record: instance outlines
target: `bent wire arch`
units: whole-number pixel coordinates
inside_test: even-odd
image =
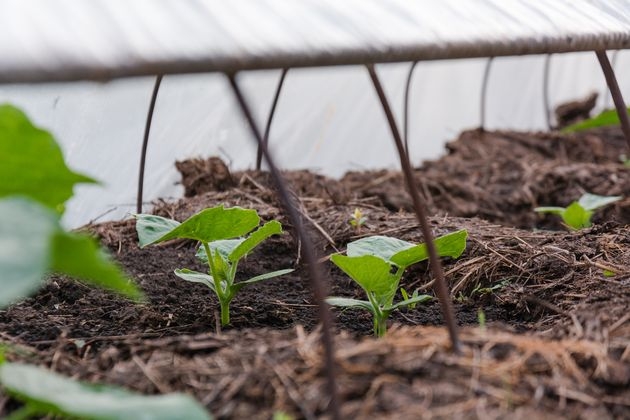
[[[269,140],[270,131],[273,119],[279,99],[280,94],[287,74],[289,69],[283,67],[278,83],[270,109],[263,137],[263,141],[266,146],[268,146]],[[257,149],[256,166],[256,170],[260,170],[261,168],[263,153],[260,145],[259,144]]]
[[[226,74],[230,85],[254,138],[266,161],[273,180],[277,187],[279,197],[296,232],[301,243],[301,251],[308,268],[310,285],[317,308],[320,321],[322,325],[322,334],[321,338],[324,349],[324,359],[327,383],[327,389],[330,399],[329,409],[333,420],[341,419],[340,404],[336,381],[336,368],[334,356],[334,342],[332,333],[333,325],[329,308],[325,300],[328,293],[328,288],[321,271],[315,249],[302,222],[301,215],[297,207],[294,196],[290,191],[269,150],[254,119],[250,108],[236,80],[236,73]]]
[[[391,130],[407,185],[427,248],[429,255],[429,264],[435,278],[434,290],[440,302],[442,311],[449,334],[453,352],[459,355],[461,348],[458,333],[458,329],[450,296],[447,288],[441,263],[433,239],[433,235],[430,229],[423,200],[418,192],[411,165],[392,111],[379,78],[372,63],[366,66]]]
[[[630,119],[628,115],[627,109],[615,75],[614,70],[608,58],[608,56],[605,50],[597,50],[595,53],[605,77],[607,85],[612,97],[626,142],[630,151]]]
[[[143,198],[144,180],[146,157],[151,126],[158,93],[163,77],[161,74],[156,76],[156,78],[148,110],[143,139],[140,159],[138,181],[136,204],[136,212],[141,214],[142,210]]]
[[[614,71],[616,67],[620,50],[614,50],[611,54],[611,66],[613,70]],[[608,91],[605,96],[604,107],[606,109],[610,107],[610,102],[612,98],[612,95],[609,89],[609,93]]]
[[[549,82],[550,74],[551,60],[552,54],[546,54],[543,67],[543,87],[542,91],[543,101],[543,110],[545,114],[545,120],[548,130],[551,131],[552,130],[551,117],[551,112],[549,98]]]
[[[482,82],[480,104],[480,127],[481,131],[485,131],[486,115],[487,92],[487,88],[489,83],[489,79],[494,58],[495,57],[488,57],[484,71]]]
[[[410,155],[409,148],[409,138],[408,134],[409,118],[408,114],[409,112],[409,101],[410,89],[415,67],[418,63],[418,61],[414,61],[410,67],[407,77],[406,81],[404,98],[403,115],[403,136],[405,149],[408,159]]]

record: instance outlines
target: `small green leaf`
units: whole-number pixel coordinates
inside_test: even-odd
[[[367,255],[377,256],[386,261],[390,261],[393,255],[401,251],[415,246],[415,244],[395,238],[385,236],[375,235],[376,236],[365,237],[353,242],[348,243],[346,253],[348,257],[357,257]]]
[[[230,262],[237,262],[262,242],[271,236],[282,233],[282,227],[280,223],[274,220],[266,223],[250,235],[233,250],[229,256]]]
[[[23,112],[10,105],[0,105],[0,154],[2,161],[0,168],[0,197],[15,195],[22,195],[30,197],[59,213],[63,212],[63,203],[72,196],[74,185],[78,183],[97,183],[93,179],[81,174],[71,171],[65,164],[61,150],[50,133],[34,126]]]
[[[616,110],[605,110],[596,116],[591,118],[571,125],[566,127],[561,130],[563,132],[575,132],[584,131],[588,129],[614,125],[619,125],[619,118]]]
[[[586,210],[577,202],[574,202],[570,205],[569,205],[561,215],[564,222],[570,227],[574,229],[579,229],[589,227],[591,226],[591,217],[593,212]]]
[[[260,220],[256,211],[252,209],[245,209],[238,207],[226,209],[222,206],[206,209],[194,215],[166,234],[150,243],[162,242],[168,240],[182,238],[197,240],[203,242],[211,242],[219,240],[228,239],[244,236],[257,226]]]
[[[544,206],[542,207],[538,207],[534,208],[535,212],[552,214],[561,215],[564,213],[565,209],[564,207],[548,206]]]
[[[292,269],[283,269],[263,274],[256,276],[244,281],[237,283],[239,285],[243,285],[250,284],[277,277],[290,273],[296,270]]]
[[[615,277],[616,275],[616,273],[615,272],[610,270],[604,269],[603,271],[603,275],[606,277]]]
[[[4,307],[18,299],[27,296],[36,290],[41,285],[50,263],[51,245],[53,236],[61,230],[58,221],[58,215],[43,205],[29,198],[15,197],[0,199],[0,287],[2,291],[0,295],[0,307]]]
[[[119,293],[134,299],[142,299],[142,293],[130,279],[126,277],[118,266],[109,259],[93,238],[87,236],[59,231],[53,238],[51,269],[55,271]]]
[[[460,230],[442,236],[435,239],[434,242],[437,252],[440,257],[444,257],[459,258],[466,248],[467,230]],[[401,251],[391,257],[391,261],[400,267],[406,268],[414,264],[429,259],[428,250],[426,244],[422,243]]]
[[[365,255],[357,257],[350,257],[336,254],[331,256],[331,261],[362,287],[368,294],[373,293],[378,301],[384,304],[390,302],[398,286],[398,278],[390,272],[392,268],[390,264],[381,258],[373,255]]]
[[[584,209],[588,211],[592,211],[610,204],[620,200],[624,197],[620,196],[602,196],[588,193],[584,193],[580,198],[578,202]]]
[[[324,300],[330,305],[340,307],[355,308],[364,309],[374,314],[374,309],[369,301],[366,301],[354,299],[338,297],[329,297]]]
[[[215,241],[208,244],[213,254],[216,250],[225,260],[228,260],[229,256],[233,251],[237,247],[246,239],[242,238],[240,239],[230,239]],[[201,262],[207,263],[208,261],[206,252],[204,247],[200,246],[196,252],[196,256]]]
[[[213,277],[207,274],[187,269],[176,269],[174,272],[177,276],[184,280],[191,282],[200,283],[205,285],[211,289],[216,292]]]
[[[390,311],[400,308],[414,305],[418,303],[422,303],[432,299],[432,296],[428,295],[419,295],[412,297],[399,302],[386,308],[384,309]]]
[[[181,224],[177,221],[159,216],[146,214],[137,214],[133,216],[137,219],[136,224],[136,230],[138,235],[140,247],[144,247],[155,242]]]
[[[188,395],[178,393],[155,396],[145,396],[133,393],[121,388],[81,383],[37,367],[16,363],[5,363],[0,366],[0,381],[9,392],[35,409],[40,415],[53,414],[83,418],[102,419],[133,420],[137,419],[156,420],[180,418],[190,420],[206,420],[211,418],[202,406]]]

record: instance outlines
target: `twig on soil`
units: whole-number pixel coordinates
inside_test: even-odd
[[[151,370],[135,353],[132,357],[133,362],[139,367],[142,372],[147,378],[162,394],[166,394],[172,391],[169,386],[168,386],[159,378],[159,374],[156,373]]]
[[[243,185],[247,180],[249,182],[259,190],[263,192],[269,192],[269,189],[263,186],[257,182],[250,176],[246,173],[244,173],[239,182],[239,185]]]
[[[268,203],[267,203],[258,197],[252,194],[246,192],[237,188],[234,188],[233,191],[241,194],[252,201],[262,205],[268,205]]]
[[[627,314],[623,316],[611,325],[608,329],[609,334],[613,332],[620,327],[629,320],[630,320],[630,313],[627,313]]]
[[[472,238],[472,240],[480,245],[485,249],[491,252],[496,255],[505,262],[509,264],[522,272],[527,272],[524,268],[517,264],[513,262],[495,250],[490,247],[485,243],[478,240],[474,238]]]
[[[300,394],[295,384],[290,380],[290,373],[284,372],[285,368],[272,360],[266,354],[263,358],[264,362],[271,368],[282,384],[287,394],[293,403],[299,408],[305,419],[310,420],[315,420],[316,416],[302,403],[305,399]]]
[[[303,217],[311,223],[329,243],[335,251],[335,252],[339,252],[337,248],[336,249],[336,244],[334,240],[323,227],[312,218],[309,215],[306,209],[302,206],[300,206],[299,211]]]
[[[559,314],[567,317],[571,319],[574,324],[576,331],[578,337],[583,337],[584,333],[584,330],[576,315],[573,313],[568,312],[549,302],[547,302],[535,296],[531,295],[527,295],[523,297],[527,301],[536,304],[552,311]]]

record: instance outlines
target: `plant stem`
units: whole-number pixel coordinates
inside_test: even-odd
[[[383,316],[375,315],[374,318],[374,331],[376,336],[379,337],[383,337],[385,334],[387,329],[386,322],[387,317]]]
[[[220,302],[221,320],[221,325],[224,326],[228,325],[230,322],[230,315],[229,304],[230,304],[229,300],[221,299],[218,301]]]

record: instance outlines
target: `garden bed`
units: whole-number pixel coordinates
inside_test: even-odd
[[[513,412],[519,417],[625,418],[630,416],[630,231],[630,170],[619,156],[628,152],[619,128],[575,134],[466,131],[448,147],[447,156],[416,169],[420,190],[426,199],[434,232],[442,234],[461,229],[468,230],[468,246],[460,259],[443,261],[462,332],[463,352],[459,357],[451,354],[439,307],[435,300],[415,309],[392,313],[390,330],[384,340],[371,339],[372,323],[370,313],[334,309],[339,382],[343,418],[494,417]],[[218,303],[206,287],[183,282],[171,273],[177,267],[204,268],[194,259],[193,242],[179,241],[139,249],[133,220],[90,225],[85,228],[95,233],[147,294],[147,303],[138,304],[64,278],[53,277],[36,296],[0,312],[2,339],[21,345],[9,358],[44,365],[76,378],[121,385],[146,393],[163,393],[177,390],[191,393],[216,416],[228,418],[268,418],[279,411],[306,418],[321,416],[326,404],[316,310],[291,227],[281,209],[268,173],[249,171],[231,174],[220,161],[214,159],[179,162],[187,197],[174,203],[157,202],[154,213],[181,220],[204,208],[220,204],[255,208],[264,220],[279,219],[288,233],[265,242],[239,266],[243,277],[291,266],[297,270],[280,278],[244,288],[232,304],[232,325],[222,330],[217,323]],[[399,171],[351,172],[338,181],[304,171],[285,173],[299,197],[304,220],[322,257],[344,249],[348,242],[363,236],[381,234],[419,243],[422,239]],[[555,217],[535,214],[532,208],[544,205],[568,205],[584,192],[628,197],[596,213],[593,228],[569,233]],[[361,298],[361,290],[327,260],[322,264],[331,282],[332,295]],[[402,283],[407,290],[431,291],[431,275],[425,262],[407,271]],[[348,223],[354,209],[359,207],[368,220],[359,232]],[[1,414],[14,405],[13,400],[3,397]],[[485,316],[485,325],[479,326],[480,310]]]

